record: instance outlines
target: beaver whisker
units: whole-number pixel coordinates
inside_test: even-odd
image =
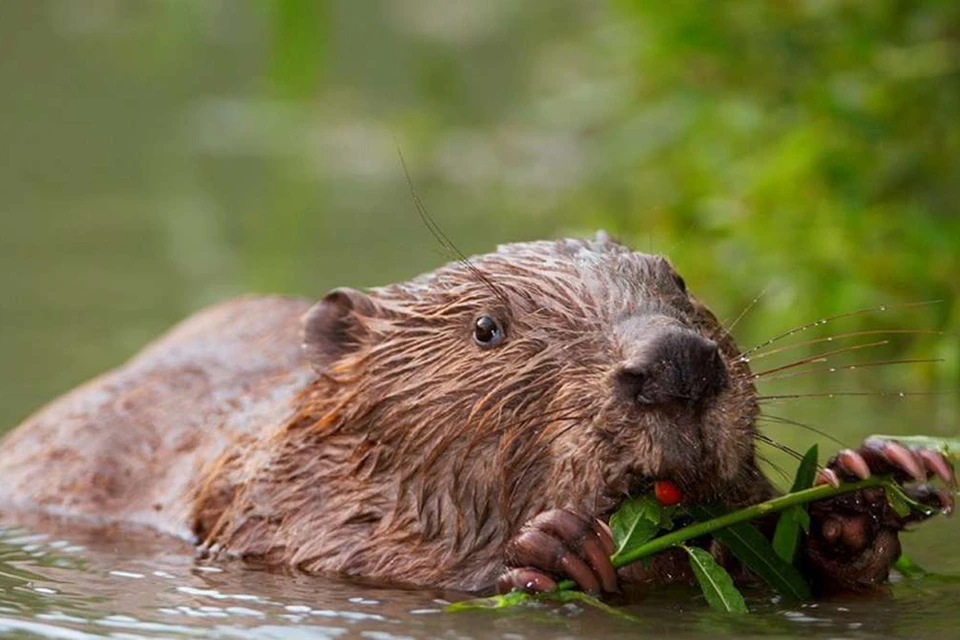
[[[460,263],[478,278],[505,306],[509,306],[509,299],[488,277],[487,275],[470,262],[466,255],[461,252],[445,233],[433,217],[429,213],[415,188],[407,165],[399,144],[397,144],[397,151],[414,205],[423,223],[445,251],[451,252],[451,257]]]
[[[844,339],[852,338],[870,335],[895,335],[899,334],[912,335],[945,335],[944,331],[937,330],[885,329],[879,329],[875,330],[868,330],[837,334],[832,335],[781,347],[753,354],[750,358],[751,362],[770,356],[789,351],[825,342],[832,342]]]
[[[919,396],[940,396],[948,394],[944,391],[924,392],[891,392],[887,391],[869,392],[841,392],[830,392],[795,394],[759,395],[755,399],[761,403],[768,403],[773,401],[799,399],[818,398],[830,398],[846,396],[860,397],[901,398]]]
[[[797,460],[803,460],[803,454],[789,446],[782,443],[767,435],[757,431],[754,437],[758,441],[771,447],[786,453]]]
[[[747,360],[749,355],[788,337],[815,327],[822,326],[837,320],[872,313],[882,312],[894,309],[914,308],[942,303],[944,300],[932,300],[919,302],[885,305],[834,315],[798,326],[777,335],[770,339],[742,352],[733,361],[738,362]]]
[[[762,296],[764,296],[769,288],[765,288],[757,295],[729,325],[725,323],[721,323],[725,332],[728,336],[732,336],[732,332],[738,324],[760,300]]]
[[[754,453],[758,460],[772,469],[788,484],[793,480],[784,470],[784,469],[772,461],[772,459],[765,455],[758,452]]]
[[[830,440],[844,448],[848,448],[846,444],[834,436],[812,425],[783,417],[766,414],[760,414],[757,419],[766,421],[778,424],[796,426],[807,430]]]
[[[891,365],[914,364],[925,364],[940,363],[946,361],[942,358],[938,359],[902,359],[879,361],[864,362],[852,364],[816,368],[763,378],[763,383],[821,373],[837,373],[845,371],[851,371],[859,369],[872,368]]]
[[[838,355],[859,350],[881,346],[889,344],[890,340],[883,340],[870,343],[851,346],[815,354],[790,363],[755,373],[750,378],[755,380],[773,374],[809,364],[824,362],[828,361],[830,356]]]

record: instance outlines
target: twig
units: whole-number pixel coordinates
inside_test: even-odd
[[[654,538],[615,558],[613,564],[616,569],[638,561],[646,557],[680,544],[688,540],[700,537],[720,529],[742,522],[753,520],[769,514],[779,512],[791,506],[807,503],[861,490],[872,487],[890,485],[893,481],[885,476],[873,476],[865,480],[842,484],[838,487],[822,485],[782,496],[737,510],[705,522],[697,522],[659,537]],[[557,590],[569,590],[577,588],[576,582],[568,579],[558,583]]]

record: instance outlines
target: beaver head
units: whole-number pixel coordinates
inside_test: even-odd
[[[401,466],[414,463],[425,473],[432,464],[462,471],[474,458],[503,484],[495,488],[512,503],[545,491],[568,492],[571,500],[618,498],[652,479],[670,478],[692,496],[719,491],[752,462],[756,405],[746,363],[737,361],[738,349],[711,312],[687,291],[684,280],[663,257],[634,252],[601,234],[594,240],[547,241],[506,245],[487,255],[449,265],[411,281],[362,293],[341,288],[326,296],[305,319],[305,348],[318,370],[350,394],[350,428],[361,428],[381,442],[389,442]]]
[[[686,290],[685,283],[664,257],[635,253],[601,234],[594,240],[545,241],[507,245],[490,254],[453,263],[408,282],[370,290],[334,289],[304,317],[304,351],[320,376],[305,393],[298,413],[273,439],[273,453],[244,468],[260,489],[246,492],[244,517],[233,516],[225,544],[259,549],[254,555],[278,555],[309,570],[330,570],[400,579],[405,582],[476,587],[491,578],[497,549],[527,518],[548,508],[566,507],[603,518],[627,495],[641,491],[653,479],[671,479],[688,495],[702,499],[741,495],[759,476],[754,461],[755,394],[746,364],[737,360],[738,349],[711,312]],[[276,524],[268,535],[249,528],[255,512]],[[434,548],[421,564],[411,546]],[[450,578],[454,571],[473,575],[460,581]]]

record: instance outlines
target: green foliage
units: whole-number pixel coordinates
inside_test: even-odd
[[[660,529],[669,527],[662,527],[663,517],[663,508],[652,494],[647,494],[627,499],[611,517],[609,524],[616,546],[615,559],[630,551],[634,550],[640,545],[650,540]]]
[[[476,610],[500,609],[514,607],[532,600],[532,596],[522,591],[513,591],[506,594],[502,594],[481,598],[476,598],[453,603],[447,605],[446,611],[452,613]]]
[[[320,80],[325,67],[325,59],[328,54],[327,47],[330,39],[325,31],[329,24],[327,14],[329,7],[326,0],[273,0],[269,5],[272,12],[270,16],[274,28],[273,39],[272,64],[269,79],[275,92],[286,99],[310,99],[320,87]]]
[[[955,3],[827,2],[650,3],[622,0],[615,3],[623,22],[611,55],[631,61],[624,81],[632,91],[603,142],[633,149],[609,154],[622,160],[583,196],[595,202],[589,211],[641,245],[652,235],[670,252],[696,290],[734,314],[765,288],[767,308],[744,322],[753,329],[770,322],[779,327],[845,310],[907,300],[944,299],[943,305],[910,315],[910,327],[960,328],[956,283],[960,281],[960,133],[954,123],[960,108],[960,45],[957,40],[960,6]],[[855,329],[893,321],[867,317],[850,321]],[[946,339],[957,354],[956,336]]]
[[[793,600],[803,601],[812,598],[808,584],[802,575],[791,563],[786,561],[778,555],[767,538],[755,527],[748,523],[739,523],[714,532],[714,537],[728,549],[748,568],[781,594]],[[693,505],[687,508],[697,520],[703,522],[719,517],[728,511],[725,509],[708,505]]]
[[[697,580],[709,605],[715,609],[731,613],[749,613],[742,595],[734,584],[730,575],[713,558],[709,553],[701,548],[683,545],[689,556],[692,569]]]
[[[960,133],[953,123],[960,108],[960,11],[952,3],[828,2],[654,3],[614,0],[584,16],[586,3],[565,0],[548,9],[521,2],[512,13],[497,14],[480,41],[462,41],[470,31],[453,19],[444,30],[402,30],[398,16],[331,10],[324,3],[274,0],[271,83],[281,94],[306,107],[342,92],[336,70],[350,69],[346,85],[376,108],[323,114],[334,121],[356,122],[397,134],[410,157],[415,180],[427,180],[426,203],[468,253],[505,239],[609,230],[639,248],[669,253],[696,292],[729,321],[763,291],[761,302],[738,326],[738,335],[748,343],[804,321],[861,308],[936,298],[943,303],[905,313],[871,314],[845,319],[841,330],[920,328],[954,330],[934,341],[903,337],[885,351],[921,357],[948,356],[945,362],[912,364],[913,382],[960,379],[960,313],[956,283],[960,281]],[[251,223],[253,247],[259,246],[264,230],[296,240],[312,198],[318,207],[333,207],[321,193],[299,187],[295,161],[275,179],[280,192],[267,223]],[[458,228],[468,218],[498,216],[497,233],[470,234]],[[358,30],[379,46],[349,48],[346,35]],[[304,282],[288,261],[277,287]],[[397,184],[401,175],[388,141],[370,151],[388,155]],[[269,287],[270,266],[258,264],[252,282]],[[409,207],[409,237],[427,237]],[[349,176],[355,189],[378,189],[361,174]],[[401,216],[396,198],[371,205]],[[557,175],[556,181],[528,178],[534,174]],[[417,24],[415,5],[404,20]],[[443,165],[453,148],[456,166]],[[380,281],[410,274],[375,276]],[[495,76],[495,88],[482,82]]]
[[[637,623],[642,621],[621,609],[613,607],[586,593],[572,590],[559,590],[551,592],[535,594],[530,594],[520,591],[515,591],[505,594],[466,600],[449,604],[445,609],[449,613],[454,613],[468,611],[487,610],[511,608],[537,602],[578,603],[597,609],[610,615]]]
[[[893,568],[906,578],[921,578],[930,575],[926,570],[915,562],[907,554],[901,554],[899,558],[894,562]]]
[[[799,541],[801,529],[808,530],[810,521],[806,505],[797,505],[782,512],[778,520],[772,541],[772,545],[778,556],[789,564],[793,562]],[[806,453],[801,461],[797,471],[791,492],[801,491],[813,486],[817,471],[818,457],[818,445],[813,445]]]
[[[915,511],[927,517],[934,515],[939,511],[936,508],[919,502],[910,497],[897,483],[891,483],[885,487],[885,495],[889,504],[896,514],[901,517],[905,517]]]
[[[696,577],[710,607],[729,612],[746,612],[746,606],[730,575],[704,550],[686,543],[711,535],[725,546],[748,568],[781,594],[794,600],[806,600],[812,597],[807,581],[792,563],[792,552],[788,559],[781,555],[760,531],[749,523],[776,513],[787,514],[796,507],[804,507],[811,502],[873,487],[883,487],[888,500],[899,515],[905,516],[914,511],[930,517],[937,510],[912,500],[892,477],[876,476],[834,487],[827,484],[811,487],[816,471],[817,449],[814,445],[803,457],[797,471],[793,491],[785,495],[733,511],[717,505],[685,504],[681,509],[695,521],[679,529],[673,530],[673,508],[663,508],[652,495],[630,498],[611,516],[610,523],[617,549],[611,560],[614,568],[620,568],[670,548],[681,547],[687,551]],[[577,584],[566,578],[558,583],[556,592],[531,596],[516,592],[506,595],[465,601],[448,607],[449,611],[508,608],[536,599],[582,600],[589,603],[594,600],[587,596],[564,596],[564,592],[575,591]],[[895,566],[907,577],[924,575],[921,569],[903,555]],[[934,448],[944,445],[946,441],[926,436],[925,443]],[[796,518],[793,525],[799,529],[807,514],[803,511],[803,517]]]

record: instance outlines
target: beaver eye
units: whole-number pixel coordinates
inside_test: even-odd
[[[495,319],[488,315],[478,317],[474,325],[474,339],[476,343],[482,347],[491,347],[500,343],[504,337],[504,333],[500,325]]]

